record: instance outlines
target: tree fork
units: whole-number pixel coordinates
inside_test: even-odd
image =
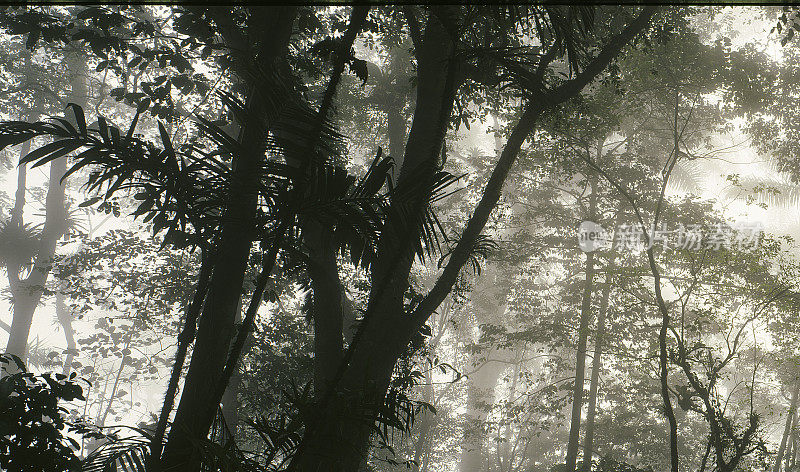
[[[648,6],[620,33],[613,38],[576,78],[565,83],[549,93],[538,95],[536,102],[527,107],[510,138],[490,178],[480,202],[463,233],[442,274],[431,291],[409,316],[400,317],[388,311],[386,296],[394,300],[396,294],[386,294],[377,299],[374,286],[365,320],[345,357],[342,380],[367,402],[375,396],[385,395],[392,369],[403,348],[419,328],[445,298],[455,283],[461,269],[468,259],[472,247],[479,236],[500,196],[503,184],[524,141],[533,129],[539,115],[546,109],[574,96],[596,77],[631,39],[649,23],[658,8]],[[349,454],[340,442],[323,441],[308,431],[290,467],[291,470],[314,470],[319,467],[335,467],[324,451],[316,451],[312,457],[303,458],[310,442],[341,458]],[[369,426],[364,424],[350,432],[358,437],[348,439],[357,443],[367,443]],[[373,272],[379,282],[401,275],[387,267]],[[386,320],[385,326],[377,327],[371,321],[378,302],[382,305],[378,311]],[[345,459],[339,470],[353,470],[358,461]],[[407,161],[411,142],[419,125],[416,119],[412,127],[406,151]],[[419,79],[418,94],[422,88],[423,80]],[[372,346],[379,347],[379,352],[371,351]],[[430,34],[431,24],[425,30],[426,35]],[[363,337],[368,337],[366,344],[361,342]],[[420,75],[424,69],[420,60]],[[406,173],[401,171],[401,182]],[[331,414],[325,411],[320,417]],[[432,152],[439,152],[438,145]],[[379,283],[378,290],[385,284]],[[359,388],[353,383],[358,380]]]

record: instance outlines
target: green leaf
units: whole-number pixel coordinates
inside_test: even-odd
[[[165,150],[172,159],[176,158],[175,157],[175,152],[172,145],[170,138],[166,130],[160,120],[158,124],[161,139]]]

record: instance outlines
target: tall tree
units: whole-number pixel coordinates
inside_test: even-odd
[[[388,386],[395,364],[411,338],[450,292],[499,198],[504,181],[523,143],[534,129],[538,117],[556,105],[576,95],[602,71],[631,39],[648,24],[656,9],[646,7],[620,33],[611,37],[596,56],[590,59],[576,77],[548,90],[540,91],[547,68],[561,51],[563,38],[554,38],[547,53],[542,55],[530,80],[534,83],[525,91],[534,95],[532,100],[526,101],[521,118],[510,136],[477,207],[435,286],[409,314],[405,313],[404,298],[419,232],[416,222],[426,206],[426,194],[419,194],[417,202],[405,208],[406,222],[390,215],[385,225],[376,264],[371,271],[373,282],[365,318],[344,359],[334,386],[313,423],[309,425],[292,466],[293,470],[356,470],[368,444],[371,427]],[[459,83],[459,37],[466,26],[461,8],[432,8],[423,31],[413,17],[408,20],[417,58],[417,102],[397,188],[416,186],[429,182],[436,175],[443,136],[453,108],[454,96]],[[353,404],[364,409],[358,420],[349,419]]]
[[[597,313],[594,346],[592,357],[591,373],[586,422],[583,446],[584,455],[581,470],[585,472],[590,472],[594,450],[594,433],[598,395],[602,365],[603,343],[606,332],[606,319],[613,281],[612,276],[613,269],[610,265],[605,268],[606,275],[600,298],[600,305]]]
[[[595,261],[593,252],[587,252],[586,257],[584,286],[579,317],[578,342],[576,356],[575,379],[572,400],[572,412],[566,458],[566,466],[568,471],[574,471],[576,467],[579,443],[580,439],[579,435],[583,405],[583,401],[585,374],[585,362],[586,358],[589,326],[592,310],[592,296],[594,288]],[[596,175],[590,181],[589,221],[595,221],[597,210],[597,189]],[[599,153],[601,153],[605,139],[599,141]],[[583,453],[591,455],[587,450]]]
[[[196,339],[183,389],[164,454],[162,466],[165,470],[177,467],[197,467],[198,457],[193,454],[192,441],[206,436],[216,414],[216,409],[212,408],[214,392],[221,379],[234,333],[236,310],[241,296],[245,270],[254,236],[254,221],[258,200],[258,174],[265,150],[264,142],[266,130],[261,128],[265,111],[264,95],[258,91],[257,85],[246,80],[251,62],[261,67],[282,69],[297,10],[293,7],[253,8],[250,12],[250,28],[244,33],[225,8],[212,8],[207,12],[214,20],[226,45],[232,52],[237,72],[248,91],[247,101],[257,119],[244,124],[238,140],[245,150],[233,164],[232,177],[238,184],[231,189],[215,254],[207,256],[214,260],[202,314],[198,323]]]
[[[6,352],[14,354],[23,359],[27,358],[28,339],[34,315],[44,293],[46,283],[54,263],[56,246],[58,241],[66,231],[65,183],[62,178],[66,171],[67,157],[62,157],[50,162],[49,181],[45,205],[45,221],[37,242],[37,247],[30,262],[19,260],[7,266],[13,306],[13,316]],[[79,51],[67,53],[66,62],[70,71],[70,101],[77,103],[86,103],[88,96],[87,88],[85,83],[86,71],[85,61]],[[27,188],[25,163],[19,166],[18,184],[14,209],[8,228],[18,232],[20,237],[26,232],[23,216]]]

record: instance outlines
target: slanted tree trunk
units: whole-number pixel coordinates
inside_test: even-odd
[[[785,463],[784,467],[785,472],[789,472],[792,471],[792,465],[794,461],[797,454],[798,442],[798,430],[797,425],[798,417],[797,410],[794,411],[791,432],[789,440],[790,449],[785,458]]]
[[[318,415],[314,425],[308,429],[301,449],[295,457],[292,466],[295,471],[355,471],[366,452],[372,426],[367,418],[374,418],[388,386],[395,363],[405,349],[409,338],[400,328],[403,322],[403,297],[408,284],[407,278],[412,262],[411,245],[403,246],[395,237],[390,243],[383,242],[373,269],[373,288],[367,310],[377,318],[362,322],[360,333],[353,342],[352,363],[342,375],[338,387],[341,395],[331,395],[329,409],[331,415]],[[424,47],[418,50],[418,74],[417,103],[426,103],[425,109],[417,108],[407,144],[398,186],[406,179],[410,169],[420,165],[429,165],[425,158],[439,153],[443,134],[452,109],[454,89],[453,81],[446,78],[454,73],[451,57],[454,47],[443,26],[433,18],[425,31]],[[398,223],[386,225],[397,233]]]
[[[237,161],[233,173],[242,184],[232,188],[229,206],[224,219],[219,248],[219,258],[210,280],[206,302],[199,321],[195,345],[181,397],[164,452],[163,463],[164,471],[179,467],[188,462],[192,455],[191,441],[205,438],[217,412],[209,413],[209,403],[226,362],[228,352],[234,332],[236,309],[242,292],[243,278],[252,242],[253,228],[251,223],[255,217],[256,203],[255,184],[252,180],[258,169],[258,156],[254,154]],[[257,130],[246,130],[244,134],[249,141],[256,139]]]
[[[512,132],[485,188],[483,195],[435,285],[410,314],[405,312],[403,303],[413,259],[413,244],[418,238],[417,230],[390,216],[385,225],[376,264],[373,268],[370,298],[364,321],[344,359],[341,374],[335,380],[336,389],[327,394],[312,422],[307,428],[290,468],[295,472],[349,472],[357,470],[366,452],[379,407],[383,402],[395,365],[414,335],[449,294],[500,197],[503,185],[523,143],[533,130],[537,119],[542,112],[574,96],[593,80],[632,38],[647,25],[657,8],[647,6],[622,32],[614,37],[575,79],[569,80],[527,104],[520,120]],[[431,14],[420,41],[415,43],[417,54],[417,102],[398,185],[409,187],[434,175],[439,161],[444,134],[452,112],[455,91],[460,80],[458,56],[454,42],[456,25],[460,20],[460,9],[447,7]],[[426,206],[425,201],[404,202],[405,214],[420,215]]]
[[[238,411],[239,407],[238,395],[241,378],[238,368],[233,374],[226,388],[221,401],[221,413],[226,425],[235,438],[239,419]],[[242,299],[240,296],[240,300],[236,310],[237,314],[236,320],[236,324],[240,325],[242,321]]]

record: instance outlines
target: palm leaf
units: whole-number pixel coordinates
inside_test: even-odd
[[[0,223],[0,263],[7,267],[24,266],[28,266],[32,264],[34,256],[38,248],[40,239],[40,228],[30,224],[20,224],[12,219],[4,222]]]
[[[739,180],[742,187],[756,202],[781,208],[797,208],[800,204],[800,185],[792,181],[788,176],[782,175],[770,175],[772,176],[752,177],[744,177]]]
[[[135,428],[131,428],[139,435],[120,439],[113,437],[107,442],[90,453],[82,462],[81,472],[115,472],[119,471],[132,472],[146,472],[146,464],[148,460],[152,437],[146,431]]]
[[[413,170],[408,177],[404,179],[403,184],[393,188],[389,196],[391,204],[388,210],[390,215],[397,224],[393,231],[397,232],[396,237],[405,232],[414,232],[418,237],[413,238],[414,253],[423,262],[441,249],[441,244],[449,240],[434,210],[435,204],[458,191],[452,186],[462,178],[441,170],[431,173],[421,167]]]
[[[702,188],[703,181],[706,173],[696,160],[679,160],[673,168],[672,172],[669,177],[669,186],[674,189],[681,191],[692,193],[699,192]]]
[[[487,261],[491,255],[493,253],[499,249],[498,243],[490,238],[489,236],[480,234],[470,248],[470,252],[468,258],[468,262],[474,274],[479,275],[481,274],[481,261]],[[438,267],[442,268],[446,260],[452,253],[452,248],[442,255],[438,263]]]

